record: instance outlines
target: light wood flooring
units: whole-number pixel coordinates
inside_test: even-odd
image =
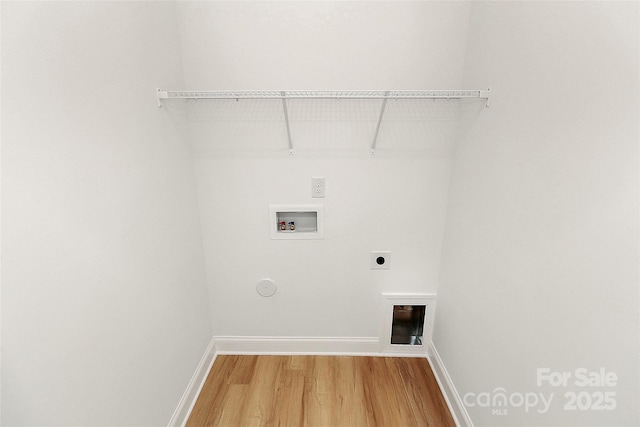
[[[455,425],[426,358],[382,357],[309,356],[240,356],[222,355],[217,357],[187,423],[187,427],[214,426],[247,427],[251,426],[316,427],[362,427],[367,426],[394,427],[417,426],[451,427]]]

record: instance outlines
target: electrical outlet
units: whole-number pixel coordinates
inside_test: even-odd
[[[386,270],[390,269],[391,255],[391,251],[375,251],[371,253],[371,269],[382,270]]]
[[[324,198],[325,196],[325,178],[323,177],[313,177],[311,181],[312,181],[312,198]]]

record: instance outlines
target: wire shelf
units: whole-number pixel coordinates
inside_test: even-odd
[[[366,121],[371,121],[375,124],[370,149],[372,156],[376,151],[376,145],[382,121],[385,114],[395,117],[404,116],[405,120],[415,114],[402,113],[394,104],[386,114],[388,101],[413,100],[485,100],[485,106],[489,107],[491,89],[483,90],[312,90],[254,90],[232,91],[163,91],[157,88],[157,103],[160,108],[163,100],[228,100],[273,100],[280,104],[280,111],[285,122],[289,153],[293,155],[293,142],[291,134],[291,122],[297,122],[301,120],[299,116],[300,112],[305,110],[295,109],[292,116],[289,107],[301,105],[296,103],[302,100],[328,100],[360,100],[366,102],[364,106],[368,116],[374,119],[360,119]],[[312,108],[316,110],[315,120],[305,120],[311,122],[318,120],[330,120],[342,108],[337,110],[316,105],[309,105],[306,109]],[[404,109],[410,112],[411,105],[405,105]],[[413,119],[418,121],[424,115],[420,114]],[[377,105],[367,104],[376,101],[380,101]]]
[[[399,91],[363,90],[351,91],[347,90],[333,91],[283,90],[278,91],[272,90],[248,91],[165,91],[157,90],[158,101],[168,99],[327,99],[447,99],[478,98],[489,100],[489,90],[415,90]]]

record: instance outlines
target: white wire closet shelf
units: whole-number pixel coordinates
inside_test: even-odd
[[[280,100],[287,134],[289,155],[294,153],[294,148],[291,130],[289,107],[290,102],[307,99],[314,100],[366,100],[379,101],[375,128],[370,146],[370,154],[375,155],[380,128],[387,108],[387,100],[457,100],[468,99],[485,100],[485,106],[489,108],[491,92],[490,88],[483,90],[232,90],[228,91],[214,90],[199,90],[165,91],[158,88],[156,92],[158,107],[162,107],[163,101],[172,100],[261,100]]]

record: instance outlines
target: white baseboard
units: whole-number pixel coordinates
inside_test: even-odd
[[[255,354],[286,355],[299,354],[318,355],[322,354],[331,355],[381,355],[378,337],[275,337],[233,336],[220,336],[215,338],[215,343],[218,354]]]
[[[213,337],[206,349],[175,411],[167,427],[183,427],[186,423],[198,397],[210,370],[215,360],[217,353],[215,343],[215,337]]]
[[[461,398],[454,385],[452,380],[447,371],[444,364],[437,351],[432,341],[430,341],[428,347],[428,354],[427,358],[449,408],[453,416],[457,426],[462,427],[474,427],[473,423],[465,407]]]

